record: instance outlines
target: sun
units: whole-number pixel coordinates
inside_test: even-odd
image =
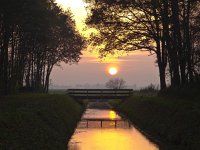
[[[118,72],[117,68],[115,67],[110,67],[108,71],[110,75],[116,75]]]

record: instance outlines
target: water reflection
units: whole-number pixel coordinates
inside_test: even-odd
[[[117,114],[115,113],[117,112],[107,109],[103,109],[105,110],[99,109],[87,109],[87,110],[83,116],[83,118],[111,118],[109,119],[114,118],[112,119],[122,118]]]
[[[137,130],[133,127],[129,128],[126,127],[128,127],[126,122],[120,122],[117,129],[112,126],[113,121],[110,122],[105,122],[103,128],[98,128],[98,122],[90,122],[90,124],[89,128],[77,128],[68,146],[70,150],[159,150],[155,145],[151,143]],[[109,118],[113,120],[113,119],[120,118],[114,111],[108,110],[101,110],[89,109],[82,118],[95,118],[93,117],[101,118]],[[82,124],[84,124],[83,121]]]
[[[109,117],[112,121],[113,120],[117,118],[116,116],[116,112],[115,112],[111,110],[109,112]]]

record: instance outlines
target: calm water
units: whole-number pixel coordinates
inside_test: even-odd
[[[101,129],[101,123],[98,121],[92,121],[88,122],[88,127],[87,129],[87,124],[85,121],[81,121],[78,126],[78,127],[75,132],[70,141],[68,146],[70,150],[159,150],[159,148],[147,139],[136,129],[132,126],[131,125],[130,127],[128,122],[124,120],[125,121],[121,121],[117,122],[117,128],[115,128],[115,123],[112,121],[107,121],[103,122],[102,127]],[[83,116],[83,118],[107,118],[111,120],[112,120],[116,118],[120,119],[120,115],[119,117],[115,112],[111,110],[87,109],[87,110]]]

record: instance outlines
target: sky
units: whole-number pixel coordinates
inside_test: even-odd
[[[126,85],[130,86],[134,88],[138,88],[147,86],[151,83],[157,85],[159,84],[159,78],[158,69],[155,63],[155,56],[149,56],[148,52],[134,52],[130,54],[116,57],[112,58],[111,55],[106,61],[98,59],[98,53],[88,48],[82,51],[82,58],[77,64],[69,65],[62,62],[60,67],[55,66],[52,72],[51,77],[51,81],[52,87],[57,88],[67,86],[71,88],[87,88],[90,84],[90,88],[100,87],[102,88],[109,79],[116,78],[121,78],[126,81]],[[84,31],[84,19],[86,18],[87,14],[85,7],[86,6],[82,0],[56,0],[57,3],[64,9],[70,8],[73,14],[73,16],[76,22],[77,28],[82,34],[86,34],[90,31]],[[113,76],[108,73],[108,69],[113,66],[118,68],[118,73]]]

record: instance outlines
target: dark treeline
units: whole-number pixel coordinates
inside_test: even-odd
[[[174,87],[197,81],[200,74],[200,4],[199,0],[84,0],[89,4],[88,8],[91,13],[87,20],[87,24],[95,28],[99,31],[99,35],[91,35],[91,42],[94,46],[103,44],[100,50],[102,57],[108,53],[113,53],[114,50],[124,50],[128,52],[136,50],[145,50],[150,51],[150,53],[156,55],[156,62],[158,65],[160,77],[161,90],[166,88],[166,79],[170,79],[171,84],[170,85]]]
[[[22,89],[35,92],[48,92],[50,74],[54,65],[58,65],[62,61],[69,63],[74,63],[79,61],[82,49],[84,45],[84,41],[75,28],[75,23],[72,19],[70,11],[65,12],[60,8],[57,5],[53,0],[1,0],[0,3],[0,94],[8,94]]]

